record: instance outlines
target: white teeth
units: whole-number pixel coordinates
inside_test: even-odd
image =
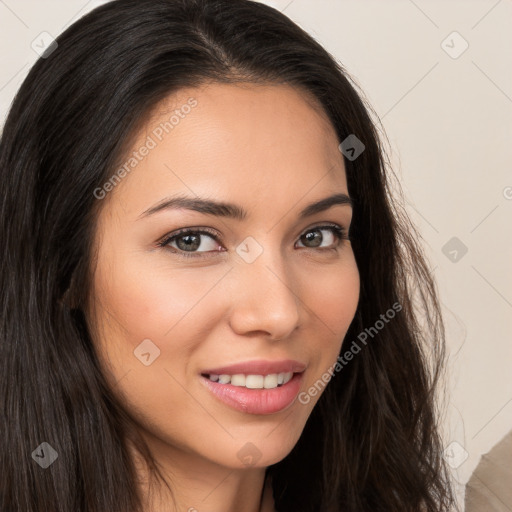
[[[266,375],[264,378],[263,387],[266,389],[272,389],[277,387],[278,383],[278,375],[276,374],[269,374],[271,375]]]
[[[230,383],[235,386],[242,386],[240,387],[246,386],[246,376],[242,374],[236,374],[232,376],[231,375]]]
[[[284,373],[264,375],[251,375],[237,374],[233,375],[221,374],[223,375],[212,374],[207,377],[214,382],[218,382],[221,384],[229,384],[240,387],[245,387],[251,389],[273,389],[289,382],[293,376],[293,372],[288,372]]]
[[[246,377],[246,381],[245,385],[247,388],[254,389],[263,389],[264,379],[265,378],[261,375],[249,375]]]

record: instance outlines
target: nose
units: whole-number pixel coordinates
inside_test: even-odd
[[[266,249],[253,263],[240,262],[233,273],[232,278],[236,283],[233,287],[230,321],[231,328],[239,335],[262,335],[267,336],[276,341],[287,337],[298,327],[300,318],[301,301],[295,290],[297,282],[281,257],[275,257]]]

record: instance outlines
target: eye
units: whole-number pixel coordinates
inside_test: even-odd
[[[329,224],[310,228],[299,237],[299,241],[306,244],[306,248],[335,249],[343,239],[348,239],[345,229],[335,224]],[[329,233],[326,237],[321,232],[327,232]],[[325,241],[327,241],[327,245],[320,245]]]
[[[166,238],[158,244],[161,247],[170,248],[173,252],[185,257],[195,257],[200,255],[194,253],[199,253],[215,251],[220,247],[216,233],[206,229],[196,229],[184,228]],[[204,236],[210,239],[209,243],[204,241]],[[171,244],[176,244],[176,246],[172,246]]]

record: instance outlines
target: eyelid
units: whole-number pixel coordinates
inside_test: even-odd
[[[181,228],[164,236],[159,243],[163,244],[168,242],[170,240],[184,234],[189,233],[194,233],[205,234],[209,235],[217,241],[221,238],[220,234],[216,231],[210,228],[202,227],[196,227],[192,226],[192,227]]]

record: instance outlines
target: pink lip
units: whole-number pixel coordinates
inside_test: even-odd
[[[206,375],[216,374],[219,375],[225,374],[230,375],[240,374],[251,375],[266,375],[278,373],[285,373],[289,372],[298,373],[305,371],[306,365],[294,360],[282,360],[278,361],[262,360],[253,360],[255,361],[250,361],[238,363],[227,366],[208,369],[201,371],[201,374]]]
[[[295,373],[290,381],[279,387],[271,389],[253,389],[214,382],[203,376],[199,377],[201,381],[217,399],[229,406],[245,413],[252,414],[266,415],[276,413],[287,409],[295,400],[301,387],[304,373]],[[233,372],[231,367],[226,367],[221,370],[228,369]]]

